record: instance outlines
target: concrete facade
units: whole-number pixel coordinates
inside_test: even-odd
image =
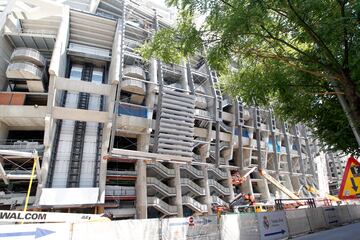
[[[155,12],[146,6],[119,0],[83,1],[65,1],[61,4],[43,0],[15,0],[6,6],[1,16],[0,29],[4,34],[0,39],[0,59],[7,59],[0,67],[0,77],[1,97],[10,92],[25,96],[25,103],[13,105],[2,103],[0,107],[0,137],[10,143],[9,135],[22,142],[36,142],[41,148],[41,177],[34,192],[33,208],[78,211],[110,212],[117,218],[145,218],[212,214],[215,206],[226,206],[237,193],[244,192],[253,194],[258,202],[273,203],[275,198],[286,197],[283,193],[261,176],[258,170],[263,169],[283,185],[303,197],[313,197],[301,187],[306,184],[319,188],[318,173],[313,160],[319,153],[307,127],[300,125],[291,126],[277,120],[271,110],[247,106],[221,92],[216,86],[219,80],[216,72],[211,69],[200,54],[180,64],[165,64],[158,60],[144,61],[134,50],[153,36],[158,29],[169,26],[167,12],[162,10]],[[66,193],[66,188],[78,188],[78,196],[83,196],[83,201],[72,204],[64,198],[53,199],[51,193]],[[254,166],[258,168],[241,186],[234,186],[231,175],[237,170],[243,175]],[[18,48],[29,49],[36,54],[25,54],[19,57],[21,65],[10,66],[17,63],[11,54]],[[31,141],[25,131],[36,131],[44,137],[36,141]],[[44,65],[34,64],[36,55],[44,58]]]
[[[329,180],[329,188],[330,194],[335,195],[337,195],[340,189],[341,184],[344,173],[348,158],[348,156],[342,154],[338,152],[339,153],[329,153],[325,154],[326,163],[327,171],[327,176]]]

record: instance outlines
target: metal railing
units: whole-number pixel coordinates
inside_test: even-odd
[[[199,178],[203,178],[204,176],[204,175],[203,171],[199,170],[194,167],[190,165],[180,165],[180,169],[181,168],[187,171],[192,175],[195,177]]]
[[[147,200],[148,206],[152,206],[156,208],[160,211],[167,215],[173,215],[177,214],[177,207],[175,206],[170,205],[160,199],[156,197],[148,197]]]
[[[107,170],[107,176],[135,176],[136,178],[137,174],[136,171],[120,170]]]
[[[181,181],[180,181],[182,186],[187,186],[191,188],[194,192],[200,195],[204,195],[205,193],[205,189],[201,187],[189,179],[183,178],[182,177]]]
[[[207,206],[203,204],[200,203],[194,199],[188,196],[183,196],[182,198],[182,202],[183,204],[188,206],[194,210],[201,212],[207,212]]]
[[[108,196],[135,196],[135,187],[119,186],[111,186],[107,185],[105,188],[105,195]]]
[[[46,64],[46,60],[45,59],[41,54],[40,52],[34,49],[30,48],[18,48],[14,50],[11,56],[11,61],[28,61],[28,57],[33,58],[33,63],[37,65],[42,67],[43,66]]]
[[[154,163],[148,164],[147,165],[148,168],[152,168],[157,171],[163,174],[167,177],[175,177],[175,171],[174,169],[170,169],[166,167],[162,164],[158,162]]]
[[[147,177],[147,184],[148,186],[152,186],[157,189],[162,190],[165,194],[169,196],[173,196],[176,195],[176,191],[174,187],[170,187],[165,184],[156,178],[152,177]]]
[[[137,77],[143,79],[145,79],[145,73],[144,69],[138,66],[132,65],[124,67],[123,73],[124,77],[128,76],[133,77]]]
[[[228,178],[228,173],[223,171],[218,168],[217,168],[214,166],[209,166],[208,170],[212,172],[219,177],[219,178],[224,179]]]
[[[212,187],[218,190],[221,194],[228,195],[230,194],[230,189],[227,187],[225,187],[219,183],[215,180],[213,179],[209,179],[208,182],[210,187]]]
[[[8,65],[7,72],[7,77],[10,78],[14,78],[10,72],[15,71],[25,71],[31,73],[33,76],[26,78],[23,79],[40,80],[42,79],[42,72],[35,64],[28,62],[15,62],[17,63],[12,63]],[[15,78],[17,78],[16,76]]]
[[[223,206],[228,206],[228,203],[223,200],[217,196],[211,196],[211,203],[216,205]]]
[[[195,116],[207,119],[211,119],[212,117],[212,116],[209,111],[207,111],[199,109],[195,109]]]
[[[5,150],[17,150],[27,152],[32,152],[34,149],[37,150],[39,155],[42,155],[44,150],[43,139],[33,139],[25,140],[7,139],[4,139],[0,140],[0,149]]]
[[[126,78],[125,78],[121,81],[121,85],[122,89],[127,90],[125,91],[133,92],[139,94],[144,94],[146,91],[146,84],[143,82],[137,80]],[[138,89],[134,89],[135,86]]]

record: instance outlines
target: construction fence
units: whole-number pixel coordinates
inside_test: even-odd
[[[219,218],[215,216],[180,218],[154,219],[138,220],[129,220],[102,222],[58,223],[11,225],[0,225],[0,236],[4,239],[15,239],[18,235],[22,239],[28,239],[41,238],[43,240],[51,239],[72,240],[118,239],[125,240],[196,240],[234,240],[241,239],[268,240],[287,239],[296,236],[332,228],[360,220],[360,205],[347,205],[345,206],[312,208],[270,212],[239,214],[229,214],[223,215]]]

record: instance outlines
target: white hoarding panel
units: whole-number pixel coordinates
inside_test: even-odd
[[[71,224],[64,224],[58,223],[60,224],[28,224],[18,225],[20,224],[14,225],[0,225],[0,240],[31,240],[35,239],[48,240],[71,240],[71,234],[70,230],[71,228]]]
[[[107,239],[136,240],[158,240],[160,233],[159,234],[160,223],[158,219],[145,219],[143,220],[126,220],[107,222],[100,222],[78,223],[74,224],[73,229],[73,233],[72,240],[84,240],[82,239],[91,240]]]
[[[326,223],[328,227],[332,227],[338,225],[339,223],[338,214],[335,207],[324,207],[323,210],[324,215]]]
[[[186,240],[187,228],[189,224],[188,219],[184,218],[172,218],[168,219],[162,219],[161,223],[162,225],[161,229],[162,229],[161,235],[161,239],[164,240]]]
[[[258,223],[260,234],[260,239],[269,240],[283,239],[289,236],[288,225],[287,226],[286,216],[284,211],[276,211],[274,212],[265,212],[257,213]]]

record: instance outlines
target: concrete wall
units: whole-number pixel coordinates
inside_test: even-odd
[[[8,133],[8,126],[5,124],[1,122],[0,123],[0,141],[7,139]]]

